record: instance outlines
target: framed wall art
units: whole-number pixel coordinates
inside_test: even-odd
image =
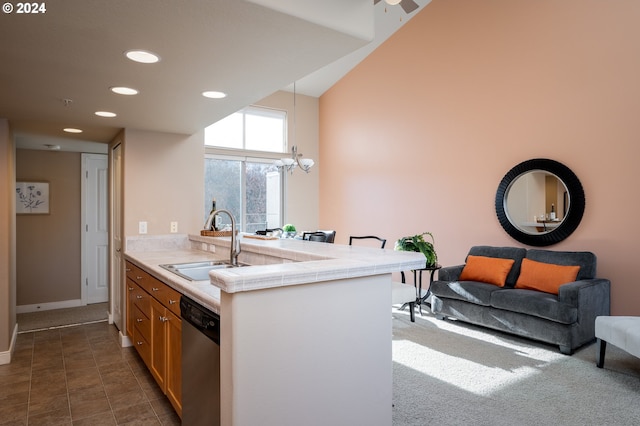
[[[49,214],[49,182],[16,182],[16,214]]]

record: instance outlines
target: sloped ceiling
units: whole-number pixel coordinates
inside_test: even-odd
[[[291,90],[294,80],[300,93],[318,97],[418,12],[406,15],[399,6],[389,6],[382,2],[374,7],[372,0],[52,0],[45,2],[46,10],[36,14],[0,13],[0,117],[9,119],[19,148],[44,149],[45,145],[61,145],[71,151],[101,152],[122,127],[190,135],[224,117],[281,89]],[[159,54],[162,60],[156,64],[138,64],[125,58],[124,51],[142,48]],[[137,88],[141,92],[132,98],[109,92],[111,86],[125,86]],[[204,90],[220,90],[229,94],[225,100],[211,100],[200,96]],[[118,114],[115,118],[96,117],[95,111],[111,111]],[[80,128],[84,132],[76,136],[61,131],[66,127]],[[431,0],[417,0],[422,9]]]
[[[257,0],[250,1],[230,0],[185,1],[167,0],[59,0],[46,2],[46,12],[37,14],[2,13],[0,20],[0,116],[9,120],[17,140],[70,138],[80,141],[109,142],[122,127],[173,133],[192,134],[223,117],[280,89],[368,43],[373,38],[373,7],[370,0],[297,0],[293,1]],[[154,64],[139,64],[126,59],[123,52],[131,49],[144,49],[160,54],[161,62]],[[109,91],[110,86],[129,86],[141,91],[137,96],[116,95]],[[218,90],[230,94],[225,100],[213,100],[200,96],[204,90]],[[74,137],[62,132],[63,127],[83,128],[83,133]],[[111,111],[118,114],[114,119],[95,116],[95,111]]]

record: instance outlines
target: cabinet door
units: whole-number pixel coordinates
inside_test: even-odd
[[[167,355],[166,394],[169,400],[180,417],[182,417],[182,377],[181,354],[182,342],[181,319],[167,309],[167,319],[166,323],[167,337],[166,341],[167,345]]]
[[[166,371],[166,333],[165,324],[167,320],[166,313],[166,308],[155,299],[151,297],[151,361],[150,370],[163,392],[166,392],[166,385],[165,381]]]

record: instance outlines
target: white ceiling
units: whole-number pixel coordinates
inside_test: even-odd
[[[0,13],[0,117],[9,119],[19,148],[43,149],[45,144],[61,145],[65,150],[100,152],[122,127],[173,133],[192,134],[212,123],[278,90],[288,88],[295,80],[297,92],[318,97],[431,0],[416,0],[421,8],[407,16],[399,6],[389,6],[382,2],[374,7],[372,0],[135,0],[48,0],[45,14]],[[145,49],[159,54],[162,60],[155,65],[130,62],[122,53],[131,49]],[[141,90],[135,97],[116,95],[108,90],[110,86],[128,86]],[[224,100],[213,100],[200,96],[204,90],[220,90],[230,94]],[[106,110],[118,113],[116,118],[98,118],[93,112]],[[84,129],[81,135],[71,135],[61,131],[65,126]],[[64,99],[72,100],[66,107]]]

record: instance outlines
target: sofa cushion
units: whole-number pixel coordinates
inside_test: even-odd
[[[575,307],[559,302],[557,296],[552,294],[534,290],[520,289],[499,289],[491,294],[491,306],[500,309],[529,315],[546,319],[565,324],[571,324],[577,322],[578,311]]]
[[[527,255],[527,250],[523,248],[513,247],[504,247],[482,246],[473,246],[469,251],[468,255],[490,257],[508,259],[513,259],[515,262],[505,281],[505,287],[513,288],[520,271],[520,266],[522,259]]]
[[[581,266],[563,266],[554,264],[539,262],[525,258],[522,262],[521,267],[521,272],[516,283],[515,288],[530,289],[537,290],[557,295],[560,285],[575,281],[577,275]]]
[[[495,285],[481,282],[469,281],[435,281],[431,284],[430,291],[435,295],[442,298],[456,299],[484,306],[490,306],[491,300],[491,293],[502,288]]]
[[[491,257],[468,255],[467,262],[460,275],[459,279],[463,281],[478,281],[496,285],[501,287],[505,285],[506,278],[514,263],[514,259],[504,259]]]
[[[596,273],[597,262],[595,254],[588,252],[569,252],[534,249],[529,249],[526,254],[526,258],[540,262],[561,265],[571,266],[575,265],[580,266],[580,270],[575,280],[591,279],[596,277]]]

